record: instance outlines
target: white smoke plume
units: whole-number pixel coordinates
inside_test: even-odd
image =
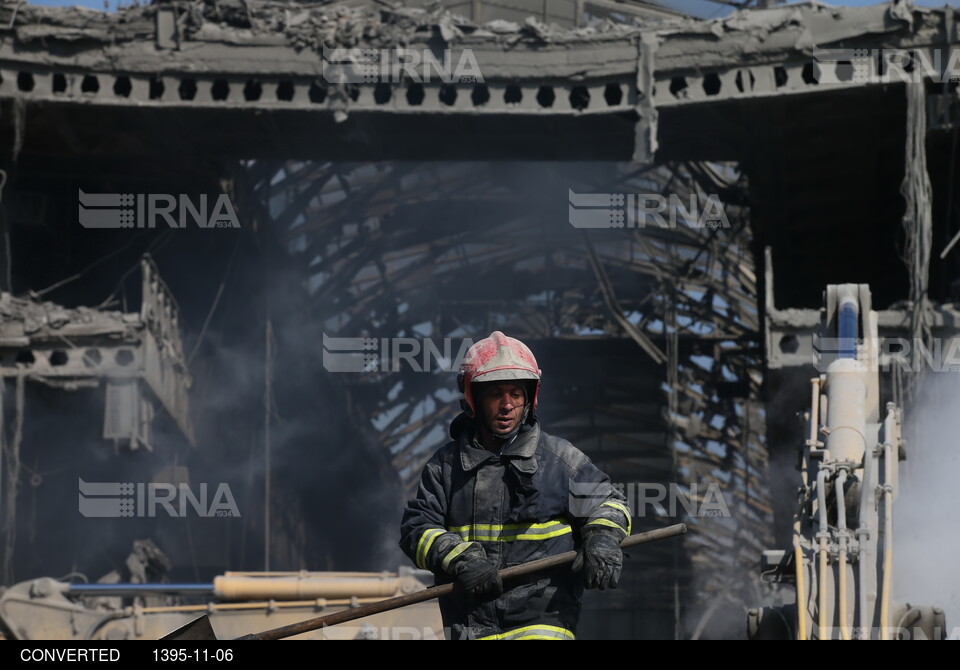
[[[960,553],[960,536],[957,532],[956,495],[960,470],[960,372],[945,372],[928,376],[912,411],[904,416],[904,435],[907,440],[905,461],[901,462],[899,495],[894,506],[894,566],[893,589],[896,602],[939,607],[945,611],[947,631],[960,631],[960,575],[956,571],[957,557]]]

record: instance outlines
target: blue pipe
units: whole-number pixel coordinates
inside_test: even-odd
[[[858,335],[858,311],[856,305],[850,302],[846,302],[841,305],[838,330],[839,340],[839,358],[844,358],[857,359],[856,346]]]
[[[214,589],[213,584],[167,584],[151,583],[147,584],[127,583],[105,584],[93,583],[95,584],[70,584],[68,591],[71,595],[96,596],[140,595],[154,593],[185,594],[193,593],[202,594],[212,594]]]

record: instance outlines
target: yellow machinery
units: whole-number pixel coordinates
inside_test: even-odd
[[[763,574],[768,581],[795,585],[796,604],[753,609],[748,612],[748,634],[751,639],[944,639],[947,633],[942,609],[893,601],[894,508],[897,496],[899,464],[904,452],[901,436],[901,409],[893,403],[880,404],[880,353],[876,313],[871,308],[870,292],[866,285],[829,285],[814,346],[818,376],[812,379],[806,436],[801,448],[800,469],[801,480],[793,526],[793,542],[790,550],[765,552]]]
[[[0,595],[0,620],[10,637],[26,640],[112,640],[131,639],[156,640],[205,614],[222,639],[234,639],[250,633],[282,626],[356,606],[422,590],[433,576],[403,567],[398,573],[334,572],[264,573],[226,573],[215,578],[212,584],[73,584],[46,578],[35,579],[12,586]],[[398,610],[385,612],[344,624],[295,636],[285,639],[444,639],[437,601],[426,601]],[[194,604],[146,605],[158,599],[193,600]]]

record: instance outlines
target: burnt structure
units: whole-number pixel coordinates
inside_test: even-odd
[[[896,326],[914,333],[949,311],[956,256],[937,257],[957,229],[952,194],[956,99],[947,55],[958,43],[954,10],[923,10],[902,2],[856,9],[807,4],[737,12],[724,20],[700,21],[642,3],[579,0],[504,8],[481,2],[433,8],[336,3],[161,3],[109,13],[8,3],[0,6],[0,211],[5,233],[4,290],[25,300],[54,299],[67,306],[114,304],[133,314],[141,301],[130,273],[149,252],[179,306],[181,374],[193,380],[189,411],[180,404],[165,442],[144,461],[111,452],[99,474],[172,481],[171,467],[191,481],[231,481],[244,515],[232,521],[165,519],[117,533],[117,544],[145,531],[167,538],[187,575],[236,569],[380,569],[395,553],[399,503],[457,411],[452,374],[438,364],[331,373],[323,337],[432,340],[477,340],[496,327],[530,344],[545,369],[542,416],[548,428],[578,444],[632,494],[638,530],[684,519],[694,531],[681,543],[635,552],[620,591],[588,598],[585,637],[740,637],[742,610],[763,595],[755,566],[793,511],[779,508],[777,472],[788,471],[809,375],[805,347],[816,317],[781,308],[816,308],[825,284],[853,281],[872,286],[875,306],[901,309]],[[228,194],[240,225],[208,230],[180,218],[178,229],[135,208],[131,226],[92,230],[77,223],[78,193],[186,195],[195,207],[200,194]],[[17,427],[8,420],[4,435],[8,580],[20,580],[41,559],[48,570],[90,570],[77,555],[63,569],[32,538],[23,477],[8,466]],[[673,196],[689,211],[677,225],[636,225],[637,194]],[[447,68],[447,77],[397,67],[390,58],[401,49]],[[582,209],[611,210],[622,226],[585,229],[575,224]],[[883,69],[883,51],[911,54],[903,80]],[[671,486],[682,504],[659,515],[649,498]],[[350,47],[373,51],[347,54],[376,66],[362,71],[336,60]],[[717,489],[729,514],[700,514]],[[868,49],[865,63],[819,49]],[[902,240],[917,240],[927,252],[900,259]],[[923,170],[932,185],[904,189],[900,183]],[[723,218],[702,219],[709,197],[722,204]],[[43,447],[23,439],[18,458]]]

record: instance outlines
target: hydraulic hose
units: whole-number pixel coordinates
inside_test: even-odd
[[[847,476],[846,469],[840,468],[835,483],[837,505],[839,560],[838,567],[839,571],[838,584],[839,620],[841,640],[850,640],[850,635],[847,626],[847,603],[846,580],[847,556],[847,532],[844,487]]]
[[[818,604],[819,636],[821,640],[828,638],[827,623],[827,593],[826,586],[827,564],[827,549],[828,527],[827,518],[826,481],[829,473],[827,469],[821,464],[817,479],[817,489],[820,524],[820,529],[818,533],[819,543],[819,565],[818,588],[819,595]]]
[[[880,627],[882,640],[889,639],[888,628],[890,604],[893,542],[892,534],[893,476],[892,471],[894,466],[893,459],[893,445],[889,440],[890,432],[885,432],[888,439],[884,441],[885,479],[883,487],[884,507],[884,551]],[[886,421],[891,421],[889,413]]]

